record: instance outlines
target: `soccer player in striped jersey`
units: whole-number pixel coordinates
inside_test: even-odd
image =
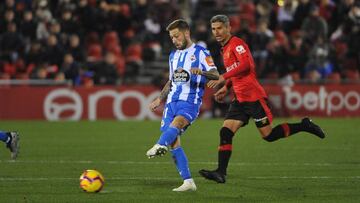
[[[150,158],[158,156],[163,156],[168,150],[168,146],[170,146],[172,155],[178,171],[184,182],[180,187],[173,189],[173,191],[192,191],[196,190],[196,186],[191,176],[186,155],[180,144],[180,136],[185,130],[198,116],[207,79],[215,80],[218,79],[219,74],[214,64],[211,56],[208,50],[192,42],[191,38],[189,24],[185,21],[181,19],[174,21],[168,25],[167,30],[174,45],[177,49],[169,54],[169,80],[163,88],[160,94],[148,107],[153,111],[161,104],[161,102],[166,100],[166,104],[163,113],[160,129],[162,133],[160,138],[154,146],[147,151],[146,155]]]
[[[232,140],[235,133],[242,127],[246,126],[252,117],[263,139],[269,142],[275,141],[281,138],[285,138],[302,131],[310,133],[320,138],[324,138],[325,134],[319,126],[315,124],[308,118],[303,118],[301,122],[295,123],[285,123],[272,127],[272,114],[268,105],[267,96],[263,88],[257,80],[255,70],[255,65],[250,51],[246,43],[238,37],[231,35],[230,31],[231,29],[228,17],[224,15],[216,15],[211,20],[212,33],[217,41],[222,45],[222,53],[224,64],[226,69],[226,73],[220,75],[218,80],[212,80],[208,82],[208,87],[221,87],[214,95],[216,101],[221,102],[231,86],[234,92],[235,98],[230,105],[222,127],[220,131],[220,142],[218,150],[218,168],[215,170],[207,170],[203,169],[198,172],[207,179],[215,181],[219,183],[225,183],[225,179],[228,164],[232,151]]]
[[[8,132],[0,131],[0,140],[5,143],[7,148],[10,150],[11,154],[11,159],[16,159],[16,158],[18,154],[18,150],[19,146],[18,147],[19,141],[19,136],[17,132]]]

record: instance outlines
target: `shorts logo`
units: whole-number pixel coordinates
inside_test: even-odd
[[[173,82],[176,83],[180,84],[188,82],[190,79],[190,74],[185,70],[183,68],[179,67],[179,68],[175,70],[172,78]]]
[[[255,122],[262,122],[264,125],[267,121],[268,117],[264,117],[259,119],[254,119]]]
[[[193,119],[192,115],[188,114],[190,113],[185,113],[185,115],[187,115],[190,119],[191,121]]]
[[[162,128],[165,124],[164,120],[161,120],[161,126]]]
[[[245,46],[240,45],[235,48],[238,53],[241,54],[245,53],[246,51],[244,47]]]

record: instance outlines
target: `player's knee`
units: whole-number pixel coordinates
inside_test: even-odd
[[[220,131],[220,145],[230,144],[232,143],[232,139],[234,135],[234,134],[230,129],[226,127],[222,127]]]

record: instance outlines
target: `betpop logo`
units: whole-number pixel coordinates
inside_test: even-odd
[[[360,107],[360,96],[359,92],[353,91],[351,90],[343,93],[339,91],[335,90],[327,91],[324,86],[320,86],[318,92],[312,91],[308,91],[302,95],[301,93],[295,90],[291,89],[291,87],[282,87],[285,94],[285,104],[288,109],[293,110],[298,110],[302,108],[302,107],[309,111],[320,110],[325,111],[326,115],[330,115],[334,112],[343,110],[354,111],[358,110]]]

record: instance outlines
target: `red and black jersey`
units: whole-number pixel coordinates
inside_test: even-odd
[[[239,102],[250,101],[254,101],[258,100],[262,98],[266,98],[267,96],[263,88],[259,83],[256,77],[255,66],[251,53],[246,43],[238,37],[232,36],[228,42],[223,46],[222,51],[223,59],[226,72],[223,76],[227,80],[227,87],[231,84],[235,93],[236,98]]]

